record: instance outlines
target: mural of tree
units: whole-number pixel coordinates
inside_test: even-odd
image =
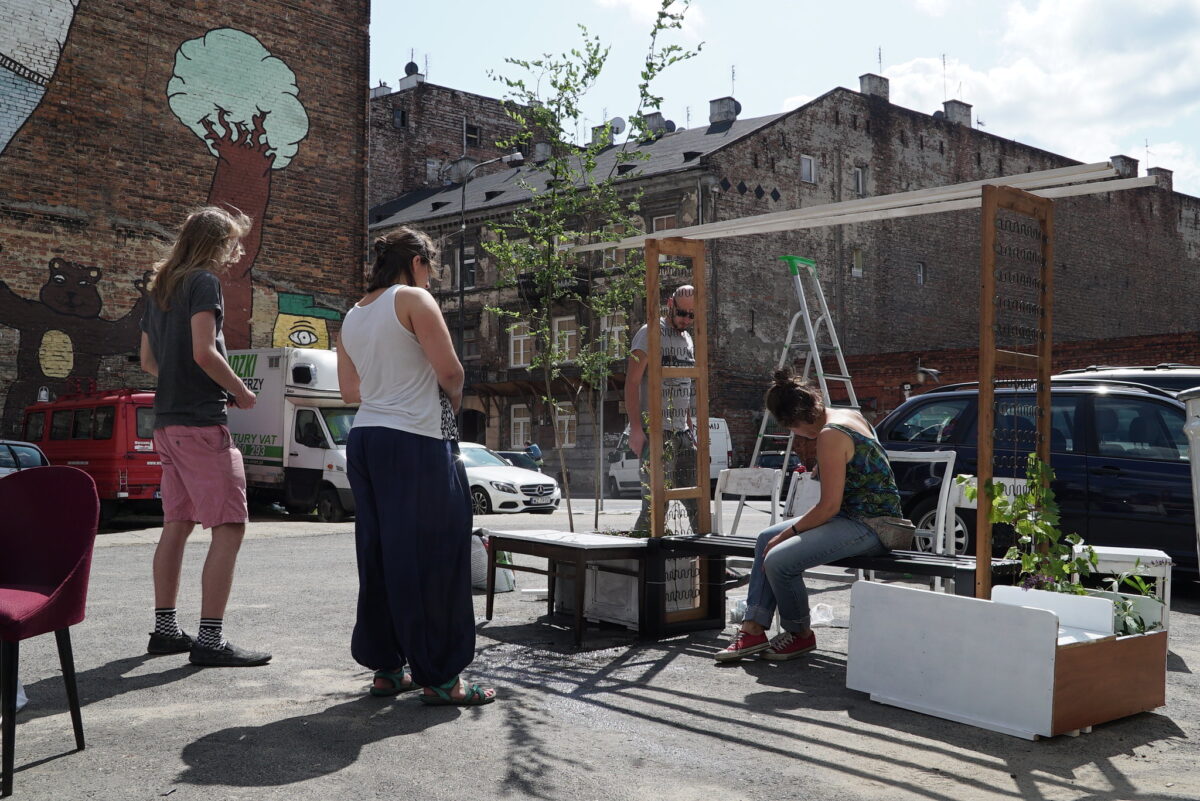
[[[205,36],[184,42],[177,51],[173,74],[167,86],[167,99],[174,115],[203,141],[217,163],[207,202],[214,205],[235,208],[251,216],[255,225],[243,243],[245,254],[221,279],[226,302],[224,332],[229,348],[249,348],[252,304],[251,271],[262,242],[262,223],[270,198],[272,171],[287,168],[309,130],[308,116],[300,100],[294,72],[280,59],[272,55],[253,35],[231,28],[210,30]]]
[[[11,140],[39,105],[54,75],[78,5],[78,0],[5,0],[0,5],[0,154],[4,151]]]

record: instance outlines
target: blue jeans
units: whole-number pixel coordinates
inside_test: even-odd
[[[880,555],[886,553],[876,534],[867,525],[839,513],[824,524],[789,538],[777,545],[764,558],[764,550],[768,541],[791,526],[795,519],[767,528],[758,535],[754,563],[749,584],[745,619],[770,628],[777,607],[782,628],[790,632],[800,632],[809,628],[810,620],[808,594],[803,578],[804,571],[813,567],[855,555]]]

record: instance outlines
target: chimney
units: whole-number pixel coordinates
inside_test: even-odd
[[[370,98],[373,99],[390,94],[392,90],[388,84],[382,81],[381,81],[379,85],[370,89]]]
[[[613,144],[613,129],[607,124],[603,125],[592,127],[592,144],[607,147]]]
[[[535,142],[533,145],[533,153],[531,161],[535,164],[542,164],[549,160],[552,154],[552,145],[548,142]]]
[[[1173,192],[1173,171],[1165,168],[1157,167],[1147,169],[1147,174],[1156,178],[1156,187],[1169,192]]]
[[[732,97],[727,96],[721,98],[710,100],[710,114],[709,116],[710,124],[714,124],[724,122],[731,122],[737,119],[738,115],[742,109],[741,104]]]
[[[1113,167],[1117,172],[1117,177],[1122,178],[1128,178],[1137,177],[1138,173],[1138,160],[1124,155],[1113,155],[1109,160]]]
[[[668,132],[670,128],[667,121],[661,112],[656,111],[648,114],[644,115],[643,120],[647,133],[657,136]]]
[[[972,126],[971,113],[972,105],[959,100],[948,100],[943,103],[945,117],[948,122],[959,124],[968,127]]]
[[[413,88],[419,84],[424,82],[425,76],[419,72],[419,68],[416,63],[410,61],[405,66],[405,77],[399,80],[398,84],[397,91]]]
[[[860,86],[860,92],[865,95],[878,97],[886,101],[889,101],[889,80],[885,77],[874,74],[868,73],[863,75],[859,76]]]

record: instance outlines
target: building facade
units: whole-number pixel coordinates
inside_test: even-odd
[[[365,248],[366,102],[369,6],[367,0],[331,0],[307,3],[199,4],[10,0],[0,8],[0,250],[0,352],[0,387],[5,388],[3,433],[18,434],[21,410],[36,398],[94,382],[101,388],[152,385],[136,364],[147,272],[189,210],[209,203],[237,207],[255,220],[242,259],[222,278],[226,302],[225,333],[229,347],[287,345],[329,348],[344,310],[362,287],[362,257]]]
[[[884,413],[898,404],[919,360],[937,369],[938,353],[958,354],[977,345],[980,213],[976,210],[707,241],[710,415],[728,419],[738,455],[748,457],[761,416],[762,394],[797,306],[781,255],[797,255],[815,259],[842,344],[854,361],[860,400],[869,414]],[[857,92],[839,87],[787,114],[741,120],[732,97],[712,101],[709,126],[666,132],[638,145],[648,156],[626,178],[641,191],[646,232],[1079,164],[1073,160],[973,128],[968,104],[952,100],[932,116],[890,104],[886,78],[866,74]],[[1156,187],[1056,201],[1054,338],[1063,343],[1119,339],[1142,342],[1149,362],[1194,358],[1198,353],[1178,344],[1197,341],[1200,317],[1192,301],[1200,287],[1200,200],[1172,191],[1170,171],[1158,169]],[[467,339],[475,438],[497,447],[518,446],[526,431],[544,444],[556,425],[567,438],[568,470],[581,489],[592,487],[597,451],[610,447],[626,419],[619,399],[623,365],[618,360],[603,409],[603,435],[594,435],[602,408],[592,390],[574,393],[566,421],[538,401],[545,391],[524,368],[527,343],[484,310],[514,300],[495,287],[496,274],[480,247],[480,225],[504,218],[523,198],[518,179],[537,174],[536,165],[500,172],[434,193],[413,192],[392,200],[374,231],[408,223],[453,239],[462,218],[471,267],[461,309],[456,286],[440,296],[452,328],[462,313]],[[561,309],[562,324],[600,333],[606,321],[581,319],[580,310]],[[554,394],[565,401],[577,390],[568,365]],[[1113,157],[1123,175],[1137,174],[1135,159]],[[630,308],[625,323],[635,331],[645,312]],[[908,376],[892,385],[885,376]]]

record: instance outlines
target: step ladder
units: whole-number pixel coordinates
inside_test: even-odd
[[[841,384],[848,398],[848,403],[838,403],[837,407],[859,410],[859,404],[818,276],[815,261],[799,256],[781,256],[780,260],[788,265],[793,289],[799,301],[799,310],[792,316],[783,348],[776,369],[782,369],[791,362],[797,351],[805,351],[805,363],[801,376],[806,382],[813,373],[826,406],[833,406],[829,390],[830,383]],[[793,449],[794,434],[768,434],[771,416],[764,407],[762,420],[749,465],[756,465],[765,442],[779,442],[784,444],[781,489],[789,487],[788,462]],[[740,496],[729,534],[735,534],[747,498]],[[832,353],[835,372],[825,372],[823,359]],[[771,497],[772,509],[777,509],[779,497]],[[814,322],[814,310],[818,313]]]

